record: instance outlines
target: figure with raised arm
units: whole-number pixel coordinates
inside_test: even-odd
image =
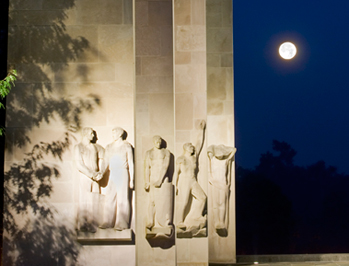
[[[113,142],[107,145],[105,152],[105,162],[104,171],[109,170],[109,179],[106,188],[106,194],[103,213],[103,221],[101,226],[99,227],[103,229],[108,228],[113,228],[120,231],[129,228],[130,217],[131,213],[131,205],[129,197],[130,190],[134,189],[134,173],[133,150],[132,146],[125,139],[126,132],[121,127],[115,127],[112,131]]]
[[[98,181],[102,178],[101,166],[103,163],[104,151],[103,147],[97,144],[93,141],[96,136],[92,128],[87,127],[82,130],[82,141],[74,147],[74,156],[77,169],[79,173],[79,199],[78,222],[78,231],[96,232],[96,223],[97,225],[96,217],[98,210],[98,198],[96,199],[95,195],[101,193]]]
[[[204,141],[205,128],[206,124],[204,120],[199,123],[199,125],[201,132],[195,148],[190,142],[183,145],[184,154],[177,158],[176,163],[176,167],[174,176],[176,181],[176,190],[177,198],[176,202],[177,208],[177,225],[178,231],[188,231],[192,232],[192,236],[195,236],[202,229],[206,227],[206,218],[203,214],[207,198],[205,193],[199,184],[197,180],[199,157]]]

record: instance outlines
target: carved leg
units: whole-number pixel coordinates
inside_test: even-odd
[[[212,198],[213,210],[214,224],[215,228],[217,228],[219,224],[220,220],[219,203],[219,193],[220,191],[216,187],[212,185]]]
[[[154,201],[150,201],[149,207],[148,210],[148,220],[147,220],[148,222],[146,226],[150,231],[154,225],[155,208],[155,206]]]
[[[109,183],[106,192],[106,194],[103,209],[103,218],[102,223],[99,227],[103,229],[113,227],[112,223],[115,217],[116,210],[117,204],[117,192],[115,183],[111,180],[109,180]]]
[[[225,223],[226,205],[226,192],[222,190],[216,188],[218,195],[217,194],[218,204],[218,216],[215,217],[218,217],[218,223],[216,224],[216,228],[219,229],[225,228]]]
[[[79,204],[78,217],[79,225],[78,229],[81,231],[94,232],[96,232],[96,228],[93,223],[94,219],[93,206],[93,195],[91,191],[91,181],[85,176],[81,175],[80,177],[80,181],[79,186],[80,186],[79,197]]]
[[[130,212],[130,204],[128,194],[129,189],[128,184],[128,175],[126,179],[125,177],[124,179],[121,186],[117,187],[117,196],[116,219],[114,227],[114,229],[119,230],[123,230],[129,228]]]
[[[121,230],[120,231],[128,228],[129,227],[128,222],[129,224],[130,212],[130,206],[128,203],[128,201],[124,202],[118,200],[117,207],[116,221],[115,224],[114,229],[119,230]]]
[[[196,209],[197,210],[192,210],[196,213],[194,217],[201,218],[205,207],[207,197],[205,193],[197,182],[196,181],[193,185],[192,190],[191,192],[193,196],[198,202]]]
[[[178,218],[177,227],[183,230],[187,229],[186,228],[186,224],[185,226],[184,221],[185,211],[187,206],[189,202],[189,198],[191,193],[190,188],[189,186],[182,185],[179,189],[178,199],[176,203],[177,204],[177,208]]]

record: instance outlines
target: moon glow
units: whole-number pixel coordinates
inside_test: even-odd
[[[289,42],[284,42],[286,43],[281,44],[279,48],[279,53],[282,58],[288,60],[292,59],[296,54],[297,53],[297,49],[295,45],[293,43]]]

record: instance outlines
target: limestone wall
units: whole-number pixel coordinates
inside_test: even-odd
[[[105,0],[101,1],[79,0],[62,1],[58,0],[11,0],[10,4],[8,64],[18,70],[19,77],[15,88],[8,98],[7,105],[7,143],[5,169],[5,202],[5,225],[11,230],[5,234],[3,256],[5,260],[24,260],[26,264],[48,265],[60,260],[59,265],[103,265],[135,265],[135,245],[122,244],[106,246],[96,243],[82,246],[76,242],[75,230],[76,224],[76,211],[79,191],[73,155],[73,148],[81,139],[81,128],[92,127],[97,133],[97,143],[104,146],[112,141],[112,128],[119,126],[124,128],[128,134],[127,140],[134,146],[134,33],[132,0]],[[13,221],[11,215],[15,215]]]
[[[4,188],[4,224],[3,265],[26,264],[51,265],[208,265],[208,261],[235,263],[234,171],[229,204],[229,236],[221,237],[215,232],[209,177],[208,146],[221,144],[234,147],[234,122],[231,0],[10,0],[8,65],[17,70],[19,75],[15,88],[7,98],[6,137]],[[129,197],[132,207],[129,232],[98,228],[96,233],[80,234],[77,213],[79,209],[79,181],[74,148],[81,140],[84,127],[90,127],[97,133],[93,142],[105,148],[113,139],[112,128],[121,127],[127,132],[127,141],[134,147],[135,189]],[[163,228],[158,220],[149,230],[149,207],[152,203],[150,191],[145,189],[145,160],[156,145],[153,140],[154,135],[162,136],[162,146],[171,156],[165,179],[157,193],[156,211],[167,213],[162,216],[170,222]],[[189,203],[185,206],[181,191],[176,195],[176,173],[183,179],[186,165],[184,143],[192,143],[197,152],[201,146],[203,142],[194,176],[200,189],[191,192]],[[107,175],[100,182],[101,194],[93,194],[96,221],[101,225],[108,182]],[[195,198],[198,194],[206,203],[202,212]],[[187,227],[177,227],[180,221],[179,213],[184,211],[184,219]],[[192,221],[199,217],[200,222],[196,224]],[[182,166],[180,174],[175,171]]]

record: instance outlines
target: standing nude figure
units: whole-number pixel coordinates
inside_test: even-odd
[[[196,147],[189,143],[184,144],[183,148],[185,153],[176,160],[176,168],[175,172],[176,184],[176,193],[178,196],[178,200],[176,201],[177,207],[177,214],[178,216],[177,227],[182,230],[200,230],[206,226],[206,216],[202,216],[206,203],[207,196],[197,181],[199,155],[202,149],[204,141],[205,121],[201,121],[200,126],[202,133],[199,138]],[[184,215],[192,199],[192,203],[187,216]]]
[[[106,194],[104,206],[103,219],[102,225],[99,226],[103,229],[108,228],[113,228],[120,231],[129,228],[129,224],[131,211],[131,206],[129,198],[129,191],[134,188],[134,174],[133,151],[131,144],[123,139],[125,132],[122,128],[116,126],[112,131],[113,142],[107,145],[105,152],[105,159],[106,163],[103,170],[106,171],[108,167],[110,172],[108,183],[106,189]]]
[[[212,145],[208,147],[207,152],[209,159],[209,183],[212,187],[212,192],[213,214],[215,221],[214,225],[216,230],[219,235],[227,235],[227,227],[228,207],[231,182],[231,165],[232,159],[236,152],[236,148],[223,145]]]
[[[79,174],[79,199],[78,222],[78,229],[81,231],[96,232],[95,222],[98,205],[98,198],[95,200],[95,195],[100,193],[100,188],[98,182],[102,177],[102,172],[100,171],[100,167],[103,161],[104,153],[103,147],[92,142],[95,136],[95,134],[92,128],[87,127],[82,130],[82,141],[74,147],[74,155],[75,161]]]
[[[169,181],[168,172],[171,154],[170,151],[163,147],[163,139],[159,136],[153,136],[153,143],[154,147],[146,152],[144,165],[145,183],[145,191],[149,193],[149,203],[148,216],[146,228],[150,230],[156,225],[162,227],[169,227],[172,223],[172,208],[173,200],[172,185]]]

